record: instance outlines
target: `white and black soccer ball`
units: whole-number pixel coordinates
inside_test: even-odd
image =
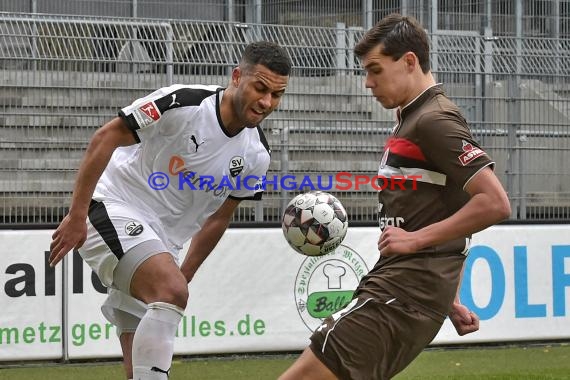
[[[341,244],[347,233],[348,223],[347,213],[339,200],[329,193],[321,191],[311,191],[297,196],[290,201],[283,214],[282,223],[282,228],[285,238],[291,247],[299,253],[309,256],[317,256],[324,255],[333,251]]]

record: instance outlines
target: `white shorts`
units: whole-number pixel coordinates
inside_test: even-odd
[[[132,330],[133,325],[127,326],[121,326],[121,312],[116,312],[117,309],[130,314],[140,319],[146,311],[146,304],[130,296],[130,284],[132,276],[140,264],[151,256],[164,252],[170,252],[177,262],[178,252],[173,246],[166,243],[165,235],[160,225],[149,221],[139,212],[126,204],[119,201],[105,199],[101,201],[92,200],[89,209],[87,223],[87,238],[83,246],[77,250],[84,260],[98,276],[101,281],[108,289],[109,295],[102,308],[103,313],[108,320],[116,326],[125,330]]]

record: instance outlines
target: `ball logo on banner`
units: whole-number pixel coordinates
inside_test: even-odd
[[[318,327],[325,318],[347,305],[352,298],[353,293],[361,279],[369,270],[361,256],[348,246],[341,245],[333,252],[324,256],[312,257],[307,257],[302,263],[296,277],[294,291],[296,306],[300,316],[307,328],[312,331]]]

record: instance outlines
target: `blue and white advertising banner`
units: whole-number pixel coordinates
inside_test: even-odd
[[[570,230],[568,225],[536,225],[534,226],[496,226],[475,235],[469,255],[466,260],[463,281],[460,295],[462,303],[479,315],[481,319],[480,331],[459,338],[448,319],[433,343],[495,342],[525,340],[566,339],[570,337]]]
[[[193,354],[286,351],[302,350],[308,343],[311,332],[328,315],[348,302],[359,280],[377,261],[378,228],[351,228],[342,244],[334,253],[321,257],[306,257],[296,253],[287,244],[280,229],[229,229],[190,285],[190,298],[175,341],[175,354]],[[466,264],[461,294],[462,302],[481,317],[481,331],[459,338],[448,320],[432,344],[449,344],[564,339],[570,338],[570,225],[517,226],[495,226],[475,235]],[[100,307],[106,296],[104,288],[77,254],[69,254],[66,260],[66,304],[62,303],[62,267],[50,268],[45,263],[52,231],[0,231],[0,280],[3,286],[2,301],[4,313],[0,314],[0,361],[63,357],[62,340],[66,343],[69,359],[119,357],[121,352],[115,329],[101,314]]]

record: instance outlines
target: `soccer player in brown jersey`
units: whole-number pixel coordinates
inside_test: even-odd
[[[379,218],[381,231],[378,242],[380,257],[376,265],[362,280],[356,290],[352,302],[326,319],[311,337],[311,343],[294,364],[281,376],[279,380],[330,380],[334,379],[369,380],[389,379],[405,368],[436,336],[447,316],[461,336],[479,329],[479,318],[460,303],[457,294],[464,260],[468,252],[471,235],[509,217],[510,205],[506,193],[493,171],[494,163],[475,141],[458,107],[448,99],[430,71],[428,35],[414,18],[394,14],[386,17],[368,31],[354,49],[366,72],[365,85],[384,108],[396,109],[397,123],[390,138],[386,142],[378,174],[390,179],[395,175],[414,176],[418,186],[392,186],[379,191]]]

